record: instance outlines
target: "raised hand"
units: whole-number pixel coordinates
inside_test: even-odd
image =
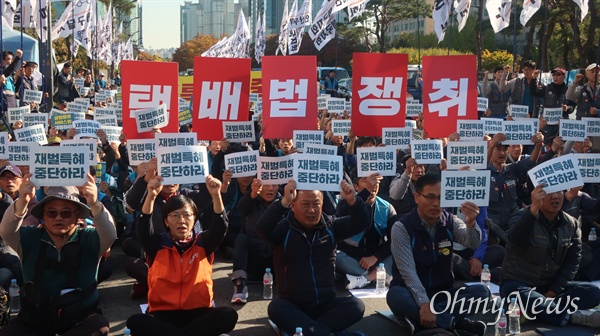
[[[289,180],[284,189],[284,193],[282,196],[281,202],[282,206],[286,207],[287,208],[296,197],[297,192],[296,187],[296,182],[293,180]]]
[[[92,215],[97,215],[102,211],[103,205],[98,200],[98,191],[97,187],[95,183],[95,179],[92,175],[88,173],[87,176],[87,180],[82,186],[82,192],[87,204],[92,211]]]
[[[356,202],[356,197],[355,190],[352,185],[349,184],[346,180],[342,180],[340,184],[341,190],[340,194],[344,200],[348,203],[349,206],[353,206]]]
[[[147,190],[148,196],[149,196],[155,199],[160,193],[162,189],[162,183],[163,179],[161,176],[157,175],[150,179],[147,185]]]
[[[262,190],[262,185],[263,187],[262,181],[259,179],[255,178],[251,186],[251,196],[253,199],[257,197],[259,197],[258,196]]]

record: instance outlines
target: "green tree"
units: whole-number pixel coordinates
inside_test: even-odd
[[[387,53],[400,54],[408,54],[409,60],[408,59],[409,64],[413,64],[422,63],[422,56],[444,56],[448,55],[448,49],[444,48],[429,48],[418,50],[417,48],[403,47],[400,48],[394,48],[387,50]],[[456,55],[473,54],[469,52],[464,52],[457,50],[450,50],[450,55]],[[418,58],[420,54],[421,59]]]

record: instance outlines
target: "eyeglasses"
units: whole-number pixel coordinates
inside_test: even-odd
[[[311,210],[313,209],[318,210],[322,207],[322,203],[316,203],[312,204],[308,203],[300,203],[299,205],[302,210],[307,211]]]
[[[69,218],[71,218],[73,215],[73,211],[71,210],[63,210],[59,211],[55,210],[48,210],[44,212],[44,213],[46,217],[53,219],[60,215],[60,217],[64,219]]]
[[[420,193],[418,193],[420,196],[425,198],[428,202],[432,202],[432,203],[437,200],[438,201],[442,200],[441,199],[441,195],[435,196],[437,195],[424,195]]]
[[[170,220],[174,221],[175,220],[179,220],[182,218],[186,221],[187,221],[193,218],[194,214],[190,213],[185,213],[181,214],[177,213],[171,213],[167,216]]]

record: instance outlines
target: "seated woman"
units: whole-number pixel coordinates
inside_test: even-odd
[[[133,335],[197,335],[216,336],[234,329],[238,317],[236,311],[228,307],[213,308],[212,272],[213,253],[224,238],[228,225],[220,192],[221,182],[210,175],[206,177],[206,184],[212,198],[214,215],[209,229],[201,232],[194,231],[194,224],[198,216],[198,209],[190,198],[180,195],[169,198],[163,208],[163,220],[169,231],[160,234],[154,233],[150,221],[155,201],[162,188],[162,177],[156,175],[147,184],[147,196],[143,204],[136,226],[138,236],[146,253],[149,265],[148,278],[148,313],[132,315],[127,321],[127,326]]]

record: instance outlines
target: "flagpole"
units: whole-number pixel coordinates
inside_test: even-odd
[[[21,4],[20,13],[21,17],[20,22],[20,44],[21,48],[19,49],[23,50],[23,1],[21,1],[20,6]],[[24,86],[22,81],[19,92],[19,106],[23,106],[25,105],[23,101],[24,93]],[[17,76],[19,73],[20,69],[17,69]],[[21,63],[24,62],[22,58]],[[21,78],[23,82],[23,80],[25,79]],[[18,84],[18,80],[17,78],[17,82]]]
[[[417,10],[417,35],[418,63],[418,68],[420,71],[421,67],[421,57],[420,50],[421,52],[420,37],[420,23],[419,4],[419,0],[416,0]]]
[[[70,59],[71,63],[74,63],[74,56],[73,56],[75,49],[74,51],[75,43],[75,35],[74,33],[75,25],[72,25],[72,35],[71,33],[72,39],[72,43],[70,53]],[[74,6],[72,2],[70,3],[71,7],[71,17],[73,21],[74,23],[75,21],[74,10]]]
[[[447,53],[448,57],[450,54],[451,40],[452,36],[452,32],[453,14],[452,15],[453,7],[453,1],[450,1],[449,22],[450,21],[448,29],[449,31],[448,42]]]
[[[43,26],[43,20],[42,15],[39,15],[40,32],[39,37],[38,35],[39,39],[40,50],[38,50],[39,58],[39,71],[42,75],[42,79],[41,88],[42,92],[46,92],[45,87],[45,82],[43,79],[43,73],[44,67],[43,67],[41,47],[43,44],[43,34],[42,30]],[[42,112],[42,105],[43,107],[47,103],[47,99],[43,93],[42,98],[42,100],[40,105],[38,108],[38,112]],[[42,7],[42,0],[39,0],[38,5],[38,13],[41,13]]]
[[[570,72],[572,64],[574,50],[575,48],[575,40],[573,35],[572,40],[572,45],[569,58],[568,63],[566,66],[567,71],[569,71]],[[577,16],[577,12],[579,12],[579,8],[576,5],[575,16],[576,18]],[[566,84],[569,85],[569,76],[568,74],[566,80]],[[574,36],[574,31],[573,34]]]
[[[544,41],[545,39],[546,31],[547,27],[548,7],[549,5],[547,0],[545,0],[544,3],[545,10],[544,21],[542,26],[542,30],[543,34],[541,34],[540,58],[540,64],[538,68],[543,72],[544,67],[545,45]]]
[[[0,115],[4,118],[4,87],[0,87]],[[3,28],[3,24],[0,28],[0,50],[4,51]],[[0,1],[0,13],[3,13],[4,9],[4,1]],[[4,66],[2,65],[1,67],[3,72],[4,70]],[[6,124],[9,125],[6,122],[6,119],[4,119]],[[14,18],[13,20],[13,25],[14,23]]]
[[[515,0],[514,3],[514,20],[513,27],[514,25],[513,36],[513,69],[516,69],[516,44],[517,24],[517,0]]]

